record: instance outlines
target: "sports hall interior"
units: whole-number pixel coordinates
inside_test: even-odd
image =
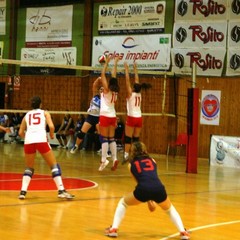
[[[221,111],[219,125],[205,125],[198,123],[197,172],[193,174],[186,172],[186,147],[170,148],[168,160],[166,156],[169,143],[175,140],[180,133],[187,133],[189,125],[188,98],[188,92],[193,86],[192,76],[182,76],[162,74],[140,74],[140,81],[152,84],[152,89],[142,92],[142,109],[144,126],[140,138],[157,161],[160,175],[167,188],[169,195],[192,234],[192,239],[239,239],[240,213],[240,194],[239,169],[227,168],[212,168],[209,164],[211,135],[230,136],[240,136],[239,121],[240,117],[239,104],[239,96],[240,76],[228,77],[223,74],[221,77],[197,76],[194,87],[200,90],[221,90]],[[62,168],[64,177],[86,179],[97,183],[93,188],[68,190],[76,194],[76,199],[72,201],[59,201],[56,197],[56,191],[42,190],[29,191],[29,198],[24,201],[17,200],[18,190],[7,190],[2,187],[9,181],[7,173],[22,174],[24,167],[23,144],[0,143],[1,190],[0,211],[0,235],[9,240],[21,238],[30,240],[47,239],[106,239],[104,235],[104,228],[111,224],[115,208],[121,196],[134,189],[135,184],[131,178],[126,165],[120,166],[115,173],[108,169],[100,174],[97,170],[100,157],[95,151],[80,152],[74,155],[64,150],[59,151],[53,145],[53,150]],[[73,35],[72,44],[78,48],[77,65],[84,67],[68,75],[40,75],[20,74],[20,64],[11,62],[0,65],[0,83],[4,90],[1,94],[1,112],[8,113],[22,111],[26,111],[30,109],[29,99],[35,95],[41,96],[43,103],[43,108],[49,110],[56,125],[60,124],[64,114],[68,111],[75,120],[79,113],[86,114],[92,95],[92,83],[101,74],[91,70],[92,38],[97,34],[98,7],[103,4],[130,3],[137,2],[132,0],[113,1],[101,0],[87,0],[33,1],[7,0],[6,35],[0,35],[0,41],[4,41],[3,59],[20,60],[20,49],[25,46],[25,29],[26,7],[34,7],[53,6],[73,4]],[[129,207],[119,234],[119,239],[178,239],[178,235],[176,230],[169,220],[160,209],[150,214],[145,205]],[[125,74],[120,71],[118,78],[120,85],[119,97],[116,106],[117,115],[121,117],[124,121],[126,117]],[[175,2],[174,0],[166,0],[166,6],[165,33],[172,33]],[[20,75],[21,79],[19,90],[8,91],[8,84],[9,76]],[[46,165],[41,158],[37,156],[36,165],[37,174],[50,176],[50,172]],[[201,109],[200,98],[197,112]],[[147,0],[142,0],[138,2],[152,2]],[[120,159],[123,153],[118,152]]]

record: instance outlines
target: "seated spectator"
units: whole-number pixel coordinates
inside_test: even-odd
[[[1,112],[0,115],[0,126],[4,127],[0,129],[0,142],[4,142],[5,130],[3,130],[3,129],[8,127],[9,125],[9,119],[7,114]]]
[[[70,114],[65,114],[64,118],[63,119],[60,127],[56,133],[56,137],[60,145],[59,144],[58,148],[63,148],[67,149],[67,138],[69,135],[73,135],[74,131],[74,123],[73,119]]]
[[[22,119],[19,113],[12,113],[9,118],[9,127],[11,131],[11,134],[10,132],[9,136],[11,139],[10,143],[11,142],[16,142],[18,138],[21,138],[18,135],[18,131],[20,127],[21,121]]]

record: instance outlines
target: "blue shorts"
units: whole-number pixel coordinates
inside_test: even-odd
[[[92,125],[92,126],[96,126],[99,122],[99,116],[88,115],[85,121]]]
[[[167,194],[164,185],[160,186],[162,187],[157,188],[159,189],[153,191],[149,189],[143,189],[137,186],[134,191],[133,193],[136,199],[142,202],[146,202],[150,200],[152,200],[156,202],[156,203],[160,203],[166,200],[167,198]]]

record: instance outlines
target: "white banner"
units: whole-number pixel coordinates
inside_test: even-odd
[[[224,48],[206,48],[208,49],[202,48],[177,48],[179,49],[174,48],[173,50],[172,48],[172,71],[176,73],[177,74],[187,75],[191,75],[192,73],[192,66],[195,61],[197,68],[197,75],[202,76],[221,76],[222,74],[224,63],[224,58],[226,53],[226,49]]]
[[[202,90],[201,106],[200,123],[200,124],[213,125],[219,125],[220,115],[220,103],[221,93],[220,91],[206,90]]]
[[[226,22],[228,15],[228,8],[229,10],[228,0],[219,0],[215,1],[205,0],[175,0],[175,22],[182,21],[190,22],[194,21],[201,22],[201,23],[205,20],[210,21],[225,20]]]
[[[60,6],[37,8],[27,8],[26,25],[26,47],[50,47],[67,46],[71,46],[72,36],[72,27],[73,5],[66,5],[64,6]]]
[[[229,21],[228,26],[228,48],[235,47],[240,48],[240,19],[237,21]],[[240,5],[240,3],[238,4]],[[240,8],[240,6],[238,7]]]
[[[6,33],[6,0],[0,0],[0,35],[5,35]]]
[[[98,57],[103,54],[111,55],[112,58],[119,57],[119,67],[123,67],[124,61],[128,62],[130,66],[135,61],[137,62],[139,70],[140,69],[168,70],[170,66],[171,34],[159,34],[155,35],[146,35],[124,36],[113,36],[95,37],[93,38],[92,61],[92,67],[101,67],[101,65],[98,61]],[[111,61],[109,67],[112,67],[112,62]]]
[[[227,66],[226,75],[229,76],[233,76],[240,75],[240,48],[232,48],[228,50],[227,57]]]
[[[174,24],[173,34],[174,32],[173,41],[173,47],[176,48],[180,48],[203,47],[207,48],[216,47],[224,47],[226,46],[227,34],[227,21],[222,21],[216,22],[217,21],[213,22],[188,23],[178,22]]]
[[[75,47],[68,47],[64,48],[22,48],[21,51],[21,61],[25,61],[40,62],[54,64],[67,65],[71,65],[75,66],[76,65],[76,61],[77,51]],[[26,65],[20,65],[23,66],[25,67],[29,65],[24,64]]]
[[[160,33],[164,32],[165,10],[166,1],[155,1],[155,2],[137,3],[112,4],[110,5],[100,5],[99,9],[98,30],[100,35],[121,34],[131,34],[135,33],[139,34],[144,33]]]
[[[228,0],[229,5],[228,3],[229,8],[228,6],[229,14],[229,19],[232,20],[238,20],[239,22],[240,18],[240,1],[238,0]]]
[[[240,137],[221,136],[213,135],[211,136],[210,151],[210,165],[213,166],[220,166],[225,167],[240,168]]]

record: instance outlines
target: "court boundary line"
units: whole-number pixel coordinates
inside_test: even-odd
[[[224,222],[220,223],[210,224],[197,227],[189,229],[188,230],[191,234],[191,232],[203,229],[214,227],[222,226],[227,225],[240,223],[240,220],[236,220],[234,221]],[[159,239],[160,240],[165,240],[175,237],[179,236],[179,233],[175,233],[175,234],[170,235],[166,237]]]

